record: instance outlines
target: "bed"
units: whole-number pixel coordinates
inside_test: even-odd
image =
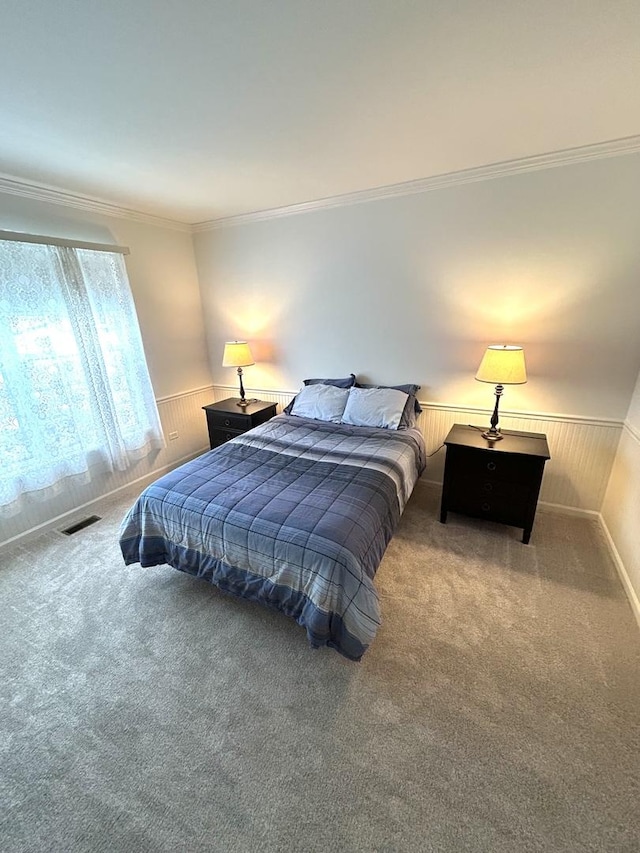
[[[311,647],[329,646],[350,659],[359,661],[372,641],[380,622],[379,600],[374,584],[375,573],[415,484],[426,464],[423,437],[417,428],[394,430],[338,424],[282,414],[171,472],[146,488],[126,515],[120,531],[120,545],[125,562],[146,567],[166,564],[208,581],[226,592],[271,606],[295,619],[306,631]]]

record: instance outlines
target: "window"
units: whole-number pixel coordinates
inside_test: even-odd
[[[52,493],[69,476],[80,476],[88,480],[95,471],[124,470],[146,454],[165,446],[122,255],[114,252],[35,243],[0,240],[0,512],[10,514],[19,511],[26,495],[33,492]]]

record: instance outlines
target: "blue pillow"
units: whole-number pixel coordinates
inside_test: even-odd
[[[342,423],[363,426],[395,430],[403,429],[402,422],[409,398],[407,394],[396,389],[379,388],[365,389],[356,387],[349,389],[345,408],[342,417]],[[411,408],[410,412],[415,422],[415,414]]]
[[[291,410],[290,415],[340,424],[351,391],[324,383],[317,383],[312,385],[304,386],[297,394]]]
[[[320,384],[331,385],[339,388],[343,388],[347,389],[352,387],[356,384],[355,380],[356,380],[355,374],[351,373],[348,377],[333,379],[317,378],[305,379],[303,383],[304,386]],[[295,396],[288,405],[282,410],[286,414],[290,414],[296,399]]]
[[[384,386],[376,384],[369,384],[356,382],[356,387],[363,388],[390,388],[394,390],[402,391],[410,396],[414,398],[414,410],[416,414],[420,414],[422,410],[416,398],[417,393],[420,389],[420,386],[415,384],[407,384],[392,386]]]

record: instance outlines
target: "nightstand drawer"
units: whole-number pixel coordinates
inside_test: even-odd
[[[475,482],[470,486],[475,494],[485,499],[491,499],[520,500],[523,490],[521,483],[515,480],[511,481],[507,480],[497,480],[490,477],[480,478]]]
[[[207,413],[207,421],[211,428],[220,428],[244,431],[251,427],[251,418],[247,414],[239,413],[236,414],[222,411],[213,411],[209,410]]]
[[[503,454],[487,451],[470,450],[456,447],[448,450],[448,457],[451,453],[450,464],[455,471],[465,478],[468,483],[483,483],[497,481],[517,483],[526,482],[535,472],[539,466],[538,460],[534,457],[521,456],[513,454]]]
[[[524,526],[528,499],[527,492],[511,498],[477,494],[457,495],[451,499],[448,510],[493,521],[516,526]]]
[[[211,448],[217,447],[238,436],[244,434],[245,431],[241,430],[216,429],[210,428],[209,433],[210,444]]]

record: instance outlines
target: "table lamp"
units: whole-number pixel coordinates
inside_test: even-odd
[[[242,376],[243,376],[243,367],[250,366],[255,364],[250,348],[247,342],[243,341],[235,341],[231,342],[225,342],[222,367],[236,367],[240,385],[240,399],[237,403],[238,406],[245,407],[250,403],[256,401],[246,399]]]
[[[479,381],[495,384],[495,394],[496,400],[490,423],[490,429],[482,433],[483,437],[490,441],[497,441],[503,438],[498,428],[498,413],[499,401],[504,389],[504,384],[523,384],[527,382],[526,370],[523,347],[519,346],[507,345],[491,345],[487,349],[482,359],[475,378]]]

